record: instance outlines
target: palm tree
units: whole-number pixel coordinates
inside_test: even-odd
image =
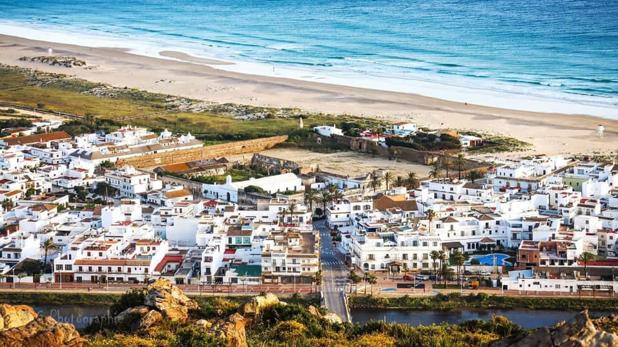
[[[393,178],[392,173],[389,171],[387,171],[384,175],[384,177],[383,177],[386,187],[387,191],[389,188],[389,186]]]
[[[296,202],[292,200],[289,205],[288,207],[289,215],[290,213],[290,217],[293,221],[294,215],[294,213],[297,207],[297,206]],[[285,224],[285,219],[284,222]]]
[[[461,154],[458,154],[455,160],[455,164],[457,168],[458,172],[458,179],[461,180],[461,175],[465,164],[465,160],[464,155],[460,153]]]
[[[444,289],[446,289],[446,281],[448,278],[449,271],[448,262],[448,253],[447,255],[444,251],[440,251],[442,252],[442,279],[444,282]]]
[[[429,222],[429,233],[431,233],[431,228],[432,222],[436,216],[436,212],[434,210],[430,209],[428,209],[426,215],[427,213],[427,218]]]
[[[416,176],[416,173],[412,172],[409,172],[407,178],[406,182],[408,190],[409,189],[414,189],[418,187],[418,180]]]
[[[586,279],[588,277],[587,268],[588,262],[593,261],[596,257],[595,255],[589,252],[585,252],[581,254],[578,260],[584,263],[584,269]]]
[[[350,280],[355,286],[356,289],[356,285],[362,281],[362,278],[353,271],[350,271],[350,273],[348,277]]]
[[[441,250],[437,252],[439,256],[438,258],[439,262],[440,272],[442,272],[443,266],[444,261],[449,258],[444,250]]]
[[[310,210],[313,214],[313,204],[317,199],[317,192],[315,189],[309,188],[311,189],[306,190],[304,194],[304,203],[309,205]]]
[[[449,169],[450,171],[451,166],[450,159],[449,161],[448,157],[444,157],[443,164],[442,162],[442,167],[445,169],[446,173],[446,178],[450,178]]]
[[[58,246],[53,242],[54,241],[50,238],[43,242],[42,246],[44,250],[44,261],[43,268],[44,270],[47,264],[48,254],[49,250],[50,251],[58,249]]]
[[[377,277],[374,275],[370,273],[365,273],[365,281],[371,285],[371,296],[373,293],[373,285],[377,283]],[[365,295],[366,293],[366,286],[365,288]]]
[[[400,187],[404,185],[403,182],[403,178],[401,176],[397,176],[395,183],[397,187]]]
[[[430,170],[429,175],[432,178],[439,178],[440,175],[442,170],[440,162],[437,160],[435,161],[434,161],[432,165],[432,169]]]
[[[436,250],[432,251],[431,250],[430,257],[432,260],[433,269],[434,275],[437,279],[437,261],[440,257],[440,253]]]
[[[318,198],[318,200],[322,203],[323,207],[323,213],[327,212],[326,211],[327,204],[331,202],[333,198],[332,197],[332,196],[328,190],[322,190],[320,195]]]
[[[329,188],[329,192],[333,201],[338,201],[342,199],[343,199],[344,195],[341,190],[338,189],[337,186],[333,185],[332,184]]]
[[[371,176],[371,178],[370,185],[373,191],[375,192],[377,188],[381,185],[381,178],[376,175],[378,174],[373,173]]]
[[[461,268],[464,264],[465,260],[465,255],[458,250],[451,254],[452,263],[453,262],[457,267],[457,275],[458,283],[460,283],[461,273]]]

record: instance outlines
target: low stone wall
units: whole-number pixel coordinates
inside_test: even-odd
[[[436,152],[421,151],[411,148],[398,146],[386,147],[378,144],[377,142],[364,139],[346,136],[335,135],[331,137],[328,137],[315,134],[317,144],[335,143],[349,148],[353,151],[371,154],[395,160],[399,159],[421,164],[425,165],[429,165],[437,161],[443,161],[448,160],[453,163],[454,157],[458,152],[453,150]],[[463,171],[489,167],[487,163],[466,159]]]
[[[116,164],[119,166],[130,165],[139,168],[145,168],[180,163],[197,160],[203,160],[216,158],[240,154],[259,152],[273,147],[286,141],[288,137],[285,135],[278,136],[219,144],[193,149],[175,151],[157,154],[153,154],[120,160]]]

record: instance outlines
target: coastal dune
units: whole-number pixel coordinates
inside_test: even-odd
[[[0,63],[19,66],[48,72],[61,73],[96,82],[101,82],[120,87],[128,87],[221,103],[235,103],[275,107],[298,107],[308,111],[358,115],[400,121],[408,121],[432,128],[449,128],[486,132],[514,137],[534,145],[533,152],[549,154],[606,153],[618,151],[618,120],[606,119],[583,115],[571,115],[510,110],[442,100],[418,95],[367,89],[282,78],[269,77],[225,71],[216,67],[232,63],[194,57],[181,52],[165,51],[160,52],[162,59],[132,54],[126,50],[114,48],[95,48],[31,40],[4,35],[0,35]],[[47,54],[48,47],[53,49],[55,55],[73,56],[85,61],[88,66],[68,68],[27,61],[19,61],[20,57]],[[597,125],[604,125],[605,131],[602,137],[597,135]]]

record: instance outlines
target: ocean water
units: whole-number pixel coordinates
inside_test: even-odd
[[[228,70],[380,89],[415,93],[457,101],[526,110],[587,114],[618,119],[618,1],[549,0],[537,1],[500,0],[408,0],[184,0],[0,0],[0,33],[44,40],[94,46],[130,48],[134,53],[155,56],[162,50],[182,51],[192,55],[229,61],[236,64],[217,67]]]

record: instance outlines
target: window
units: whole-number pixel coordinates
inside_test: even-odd
[[[63,266],[61,264],[57,264],[59,265],[56,265],[56,270],[58,271],[62,270]]]

